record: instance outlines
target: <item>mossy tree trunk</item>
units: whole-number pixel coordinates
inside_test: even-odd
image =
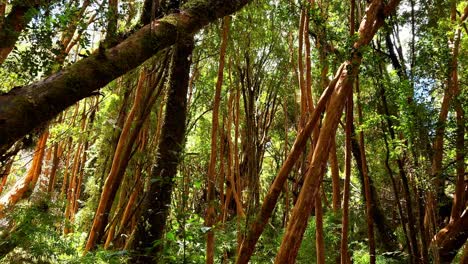
[[[162,246],[158,242],[163,236],[169,211],[169,207],[171,202],[171,196],[178,165],[180,160],[180,155],[184,144],[187,102],[187,94],[191,59],[191,55],[193,48],[193,39],[189,36],[183,39],[179,39],[173,51],[171,70],[169,79],[166,109],[160,138],[157,149],[156,162],[152,170],[151,175],[148,181],[148,187],[142,205],[142,214],[135,230],[126,248],[134,251],[130,261],[134,263],[151,263],[156,262]],[[159,246],[155,247],[156,242]]]
[[[37,0],[33,1],[15,1],[14,5],[12,6],[11,10],[6,17],[4,17],[6,8],[6,4],[2,2],[0,5],[0,64],[2,64],[8,56],[13,49],[20,35],[27,25],[33,18],[32,14],[34,13],[35,9],[46,3],[52,1],[42,1]]]
[[[236,12],[249,2],[249,0],[224,1],[218,0],[206,0],[198,1],[192,0],[183,5],[178,12],[153,21],[110,49],[101,48],[88,57],[52,75],[45,79],[32,84],[16,88],[0,96],[0,156],[4,155],[15,142],[41,125],[50,120],[59,113],[83,98],[93,95],[96,90],[105,86],[111,81],[138,66],[161,50],[174,44],[178,35],[183,34],[194,34],[206,25],[226,15]]]

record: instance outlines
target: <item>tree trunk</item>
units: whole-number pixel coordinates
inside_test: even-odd
[[[361,154],[361,160],[357,161],[361,163],[362,168],[362,172],[364,180],[364,185],[366,201],[367,226],[368,232],[369,249],[370,263],[375,264],[376,260],[375,249],[375,238],[374,233],[373,212],[373,200],[370,183],[370,178],[368,174],[368,170],[366,156],[365,151],[364,134],[362,129],[359,134],[359,146]],[[362,110],[359,86],[359,77],[356,80],[356,89],[358,97],[358,112],[359,124],[362,125]]]
[[[4,213],[5,209],[11,208],[13,206],[21,199],[29,197],[32,193],[35,187],[41,172],[42,167],[42,163],[44,156],[46,145],[47,140],[49,135],[49,131],[45,130],[41,135],[36,146],[31,166],[26,176],[16,182],[9,192],[4,195],[0,200],[0,218]]]
[[[456,220],[450,223],[444,228],[439,231],[433,239],[433,243],[436,248],[438,255],[440,263],[450,263],[457,254],[458,250],[466,243],[468,236],[468,210],[466,208],[462,215]]]
[[[15,142],[33,130],[51,119],[65,109],[83,98],[93,95],[94,91],[105,86],[111,81],[139,65],[160,51],[175,43],[178,35],[182,32],[186,34],[195,34],[203,27],[219,18],[237,11],[251,0],[220,1],[208,0],[201,1],[189,1],[180,8],[180,12],[171,14],[163,18],[154,21],[149,25],[145,26],[117,45],[108,49],[100,49],[85,59],[81,60],[41,81],[25,86],[13,89],[7,93],[0,95],[0,157],[4,154]],[[27,98],[36,99],[32,101]]]
[[[106,39],[105,41],[109,43],[114,43],[117,32],[118,26],[118,0],[108,0],[109,2],[108,17],[108,21],[106,33]]]
[[[0,189],[0,196],[5,186],[13,164],[14,158],[13,156],[8,162],[3,169],[2,173],[0,174],[1,178]]]
[[[20,35],[27,25],[32,19],[33,17],[30,13],[34,11],[34,9],[39,7],[38,1],[23,1],[19,2],[15,2],[11,10],[6,17],[3,17],[5,10],[5,4],[0,4],[1,9],[3,14],[1,17],[0,30],[0,65],[2,64],[13,49]]]
[[[171,201],[171,195],[178,164],[180,159],[180,154],[183,148],[185,131],[187,90],[188,86],[191,54],[193,47],[193,39],[180,39],[173,52],[170,81],[165,116],[158,148],[157,159],[149,180],[149,189],[146,193],[142,206],[142,214],[132,238],[125,247],[136,252],[131,257],[131,261],[135,263],[150,263],[157,260],[161,245],[154,247],[154,243],[162,239],[165,227]]]
[[[342,230],[341,235],[341,244],[340,248],[341,260],[341,264],[348,264],[350,261],[348,250],[348,240],[349,218],[349,211],[350,189],[351,167],[351,144],[353,117],[353,98],[351,93],[348,97],[346,105],[346,112],[345,141],[345,178],[343,200]]]
[[[403,195],[406,201],[406,205],[407,217],[404,216],[401,209],[399,209],[402,219],[402,223],[408,223],[408,228],[403,224],[402,228],[408,240],[408,252],[412,263],[417,263],[417,258],[419,257],[419,253],[417,239],[416,220],[413,209],[411,195],[409,187],[408,178],[404,166],[404,162],[401,157],[397,157],[396,160],[398,166],[398,170],[403,186]],[[385,87],[380,83],[380,94],[384,113],[386,117],[386,121],[391,140],[395,140],[396,136],[391,117],[392,113],[390,111],[386,96]],[[396,197],[399,197],[396,187],[396,183],[394,183],[393,175],[387,159],[386,167],[392,180],[392,184]],[[380,233],[383,234],[390,234],[389,232],[385,232],[385,229],[378,227]],[[383,238],[388,237],[389,239],[395,236],[383,236]],[[390,150],[387,150],[387,158],[388,158]],[[376,193],[375,189],[371,191],[372,194]],[[383,74],[383,69],[379,68],[380,72]],[[376,219],[384,219],[380,217],[373,217]],[[376,212],[379,216],[384,214]],[[399,206],[401,206],[399,200],[397,200]],[[386,147],[388,145],[386,140]],[[375,224],[378,224],[377,220]]]
[[[316,228],[316,254],[317,264],[325,264],[325,246],[323,230],[323,214],[322,201],[320,195],[320,191],[319,191],[316,198],[315,199],[315,206]]]
[[[275,260],[275,263],[294,263],[307,223],[307,220],[310,215],[313,208],[313,202],[316,195],[324,173],[328,156],[330,141],[330,136],[335,132],[343,106],[343,102],[352,88],[352,76],[356,76],[357,68],[352,67],[350,62],[346,62],[340,67],[339,78],[329,103],[327,114],[316,146],[314,152],[311,164],[306,173],[305,180],[288,224],[287,230],[283,238],[281,246]],[[345,70],[346,67],[350,68]]]
[[[341,200],[340,183],[339,168],[336,150],[336,141],[334,138],[331,143],[329,158],[331,170],[332,182],[332,207],[335,214],[336,214],[340,211],[341,207]]]
[[[127,166],[136,136],[139,132],[139,129],[137,125],[132,131],[132,125],[134,121],[142,123],[140,113],[144,112],[144,95],[146,98],[145,87],[146,77],[145,70],[141,70],[135,93],[133,105],[123,127],[114,155],[111,169],[106,179],[100,198],[98,207],[96,210],[93,222],[85,248],[86,251],[92,250],[104,234],[104,229],[107,224],[110,210],[115,198],[116,193],[123,179],[124,173]]]
[[[210,229],[207,233],[206,264],[214,264],[214,231],[212,230],[215,220],[215,200],[216,164],[218,148],[217,150],[218,137],[219,109],[224,70],[225,58],[229,29],[230,17],[226,16],[223,20],[223,26],[219,62],[217,80],[213,102],[212,126],[211,133],[211,150],[207,178],[207,202],[208,204],[205,221],[205,225]]]
[[[299,29],[298,38],[299,43],[298,44],[298,67],[299,87],[301,92],[300,103],[301,101],[300,122],[300,127],[304,126],[306,121],[307,103],[307,93],[305,80],[304,76],[303,55],[304,32],[305,24],[306,23],[305,18],[306,16],[305,7],[302,7],[301,9]]]
[[[248,262],[255,248],[255,246],[267,222],[270,217],[289,174],[291,171],[295,163],[305,148],[307,142],[327,103],[330,96],[333,92],[336,83],[338,79],[335,78],[324,92],[309,120],[302,131],[301,129],[298,134],[287,158],[283,164],[268,192],[264,199],[260,212],[254,221],[250,226],[247,237],[243,242],[236,261],[237,264],[244,264]]]
[[[339,68],[343,69],[339,75],[338,82],[329,102],[329,106],[317,144],[315,148],[311,165],[306,175],[304,183],[290,219],[288,226],[278,253],[274,263],[294,263],[306,227],[307,221],[313,207],[313,202],[324,174],[330,145],[330,136],[335,133],[342,112],[343,106],[348,94],[352,92],[352,84],[357,74],[361,59],[361,55],[355,52],[353,52],[351,61],[347,61]],[[383,19],[396,9],[395,8],[399,1],[391,1],[385,6],[382,1],[373,1],[367,8],[366,16],[362,21],[359,30],[359,38],[352,46],[357,50],[368,44],[383,23]]]
[[[456,114],[457,129],[456,132],[456,173],[457,175],[452,209],[450,221],[452,222],[457,220],[461,215],[466,205],[464,198],[465,182],[465,142],[464,144],[465,126],[464,111],[460,96],[460,91],[458,81],[458,57],[461,34],[461,30],[459,27],[456,29],[455,36],[453,54],[453,61],[451,74],[454,97],[454,103]]]

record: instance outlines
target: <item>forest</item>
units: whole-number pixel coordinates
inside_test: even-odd
[[[468,263],[468,192],[467,155],[468,126],[464,115],[468,110],[468,1],[447,0],[68,0],[0,0],[0,263],[199,263],[274,264],[296,263],[383,264]]]

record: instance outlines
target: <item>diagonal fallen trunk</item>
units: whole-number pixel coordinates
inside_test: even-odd
[[[7,93],[0,95],[0,157],[4,154],[15,142],[38,127],[54,117],[59,113],[79,100],[92,95],[94,91],[105,86],[111,81],[138,66],[161,50],[174,44],[178,35],[183,34],[194,34],[206,25],[220,18],[239,10],[251,0],[192,0],[183,5],[179,13],[174,13],[152,22],[139,30],[125,40],[110,49],[101,48],[88,57],[38,82],[25,86],[15,88]]]

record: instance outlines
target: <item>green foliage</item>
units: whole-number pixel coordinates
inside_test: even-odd
[[[437,127],[441,103],[448,86],[452,59],[452,44],[457,26],[449,17],[450,1],[414,1],[416,5],[414,36],[410,36],[412,15],[408,4],[385,22],[385,31],[380,31],[370,46],[362,49],[363,57],[359,78],[360,97],[353,97],[362,107],[363,119],[361,125],[355,108],[355,132],[364,132],[368,167],[382,210],[394,229],[398,243],[405,247],[406,237],[400,225],[401,220],[395,209],[397,198],[391,187],[389,173],[393,172],[400,189],[397,160],[401,159],[409,177],[412,197],[417,197],[434,186],[431,174],[432,144]],[[229,112],[228,99],[238,91],[255,89],[253,113],[259,138],[254,147],[265,151],[259,163],[260,201],[266,194],[293,143],[299,129],[298,46],[298,25],[302,7],[308,7],[310,22],[308,36],[311,42],[312,90],[315,103],[323,91],[324,85],[338,67],[353,51],[352,45],[359,35],[349,33],[349,3],[341,1],[322,1],[310,7],[307,1],[278,2],[258,0],[232,16],[221,97],[219,122],[225,126]],[[27,262],[36,263],[123,263],[128,257],[128,252],[99,249],[82,257],[84,244],[100,197],[104,181],[112,162],[112,154],[121,129],[118,123],[120,113],[128,113],[138,75],[136,70],[102,88],[93,127],[80,128],[82,113],[90,114],[91,102],[80,103],[76,120],[71,122],[73,109],[68,110],[63,123],[51,122],[49,144],[72,142],[65,152],[73,157],[79,143],[88,142],[87,161],[83,167],[84,177],[78,210],[73,223],[63,223],[64,202],[52,196],[16,207],[8,216],[9,228],[4,227],[0,236],[0,253],[3,263]],[[163,245],[162,263],[205,263],[207,227],[203,225],[206,209],[206,169],[209,162],[214,88],[216,84],[221,36],[221,21],[206,27],[197,35],[192,67],[185,148],[172,196],[172,203],[164,239],[153,243]],[[62,49],[60,39],[74,20],[82,2],[59,0],[43,9],[29,11],[33,19],[5,63],[0,66],[0,94],[17,86],[26,84],[61,69],[56,60]],[[349,248],[354,263],[368,263],[368,244],[362,187],[353,161],[350,204]],[[248,212],[249,221],[236,219],[235,207],[231,204],[227,208],[226,221],[213,227],[216,239],[216,262],[233,262],[237,248],[238,232],[245,233],[256,213]],[[282,194],[272,217],[258,243],[251,263],[272,263],[284,233],[283,216],[288,213],[284,202],[286,194]],[[126,171],[126,179],[133,177],[136,165],[143,164],[142,180],[146,182],[146,176],[155,160],[155,130],[160,122],[157,111],[164,100],[161,96],[151,114],[148,124],[149,140],[145,150],[132,150],[132,158]],[[445,125],[443,170],[442,175],[447,178],[445,190],[447,194],[454,192],[457,120],[453,102]],[[327,263],[334,263],[338,259],[342,216],[333,214],[324,204],[324,237]],[[108,12],[99,12],[97,18],[81,36],[78,46],[70,54],[68,61],[74,61],[78,54],[88,56],[98,41],[96,35],[105,35]],[[454,100],[468,113],[466,81],[468,60],[468,40],[463,27],[458,62],[460,93]],[[123,32],[137,24],[143,1],[120,1],[119,6],[119,31]],[[315,259],[315,217],[311,215],[298,257],[297,263],[313,263]],[[240,162],[246,159],[246,104],[240,95],[239,138],[234,142],[234,127],[229,131],[232,142],[238,144]],[[29,159],[24,158],[34,147],[18,155],[5,189],[27,172]],[[344,118],[336,133],[337,151],[341,180],[344,175]],[[399,263],[394,256],[406,259],[396,248],[394,252],[383,252],[377,240],[377,263]],[[403,70],[399,72],[393,68],[385,37],[388,32],[391,36]],[[303,168],[298,165],[288,177],[289,188],[299,188]],[[63,175],[72,168],[65,167],[65,155],[60,158],[57,183],[64,184]],[[323,184],[326,198],[332,196],[329,170]],[[241,174],[244,192],[240,195],[245,205],[249,196],[245,175]],[[107,1],[91,1],[91,10],[107,9]],[[91,14],[90,10],[77,24],[78,30],[84,29]],[[60,233],[64,224],[72,225],[74,233],[65,236]],[[219,159],[234,153],[232,148],[218,155],[217,173],[221,166]],[[258,127],[270,117],[273,121],[267,132]],[[229,186],[216,183],[216,196]],[[289,206],[298,194],[289,191]],[[416,201],[406,201],[400,196],[400,202],[416,205]],[[273,97],[276,101],[275,111],[270,111]],[[144,64],[149,68],[159,57]],[[224,175],[220,173],[216,177],[227,177],[226,161]],[[218,203],[215,207],[219,216],[222,206]],[[462,10],[467,3],[458,3],[458,10]],[[121,190],[131,186],[126,181]],[[396,30],[402,39],[395,39]]]
[[[166,231],[166,235],[164,241],[160,241],[157,243],[164,243],[162,260],[166,263],[205,263],[205,235],[207,230],[203,225],[204,220],[200,215],[186,214],[180,212],[177,218],[172,220],[169,226],[171,228]]]
[[[7,247],[11,245],[16,247],[14,251],[2,258],[2,263],[9,263],[29,260],[38,263],[57,262],[62,254],[74,254],[74,249],[71,245],[71,241],[60,236],[55,229],[55,224],[59,217],[58,212],[59,207],[53,207],[56,205],[41,199],[41,200],[31,206],[26,205],[22,205],[15,208],[16,209],[8,220],[13,227],[2,230],[3,235],[1,241],[2,247]]]
[[[4,251],[13,248],[14,250],[5,255],[0,256],[0,263],[89,263],[121,263],[125,258],[125,252],[116,252],[99,250],[91,254],[83,255],[82,247],[84,239],[86,239],[86,233],[77,232],[67,236],[60,235],[61,225],[57,225],[61,220],[61,202],[57,201],[53,202],[47,201],[49,197],[36,197],[37,200],[30,205],[28,204],[21,205],[16,207],[14,212],[10,214],[8,219],[10,228],[4,227],[0,230],[1,237],[0,244]],[[4,254],[8,252],[1,251],[0,253]]]
[[[367,245],[363,243],[359,242],[353,244],[354,249],[352,252],[352,259],[353,263],[360,264],[365,264],[369,263],[369,251]],[[382,254],[377,254],[376,259],[376,264],[394,264],[403,263],[399,260],[393,259]]]

